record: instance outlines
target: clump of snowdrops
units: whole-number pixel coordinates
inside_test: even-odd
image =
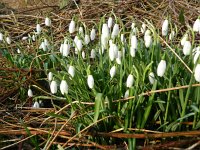
[[[34,102],[33,107],[39,108],[41,101],[61,101],[71,105],[67,115],[69,118],[75,111],[82,115],[73,120],[74,125],[79,128],[77,132],[91,124],[94,123],[97,131],[108,132],[118,130],[128,133],[133,133],[133,128],[142,129],[149,129],[167,132],[172,131],[196,129],[200,129],[200,88],[198,83],[200,82],[200,42],[194,39],[200,35],[200,19],[197,19],[192,26],[187,26],[188,29],[184,35],[178,33],[179,29],[170,18],[164,18],[161,29],[156,29],[150,21],[146,20],[143,23],[133,19],[131,27],[126,28],[121,19],[113,15],[102,17],[99,23],[94,24],[92,28],[88,28],[84,22],[79,22],[76,17],[72,18],[67,30],[62,34],[64,39],[54,42],[51,19],[48,16],[42,26],[38,21],[35,31],[27,37],[23,37],[21,41],[12,41],[12,37],[7,33],[0,32],[0,44],[4,46],[10,52],[10,45],[14,44],[18,45],[22,42],[26,41],[27,46],[34,46],[35,53],[28,55],[25,49],[19,47],[12,51],[10,55],[5,50],[6,55],[12,56],[13,63],[22,68],[38,68],[43,69],[46,75],[45,80],[50,89],[41,88],[36,85],[30,85],[28,92],[28,96],[33,98]],[[129,147],[134,146],[135,139],[127,140]],[[40,91],[44,95],[38,95],[31,90],[36,89]],[[97,142],[105,144],[107,142],[100,137]],[[183,125],[183,122],[192,122],[192,126]],[[115,142],[110,140],[106,144]],[[29,58],[25,59],[26,54]],[[103,121],[98,122],[99,118]]]

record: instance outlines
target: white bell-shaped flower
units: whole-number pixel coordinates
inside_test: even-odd
[[[96,53],[94,49],[92,49],[90,54],[90,58],[94,59],[96,57]]]
[[[48,75],[48,81],[52,81],[53,77],[53,73],[51,72],[49,72]]]
[[[17,50],[18,55],[19,54],[21,53],[21,52],[19,48]]]
[[[3,35],[0,31],[0,41],[3,41]]]
[[[82,37],[84,34],[84,30],[82,26],[80,27],[79,28],[79,33]]]
[[[112,26],[113,21],[112,17],[109,17],[108,20],[108,28],[111,28]]]
[[[125,39],[124,34],[122,34],[120,35],[120,39],[122,43],[123,45],[125,41]]]
[[[151,32],[148,28],[145,32],[144,37],[148,35],[151,35]]]
[[[71,76],[73,78],[75,74],[75,70],[74,66],[72,66],[70,65],[68,69],[68,72]]]
[[[63,50],[64,44],[62,44],[61,43],[60,48],[59,50],[61,54],[63,54]]]
[[[90,33],[90,38],[92,42],[94,40],[96,36],[96,32],[94,28],[93,28]]]
[[[186,41],[183,47],[183,54],[186,55],[190,55],[191,50],[192,46],[190,41]]]
[[[126,82],[126,86],[129,88],[133,86],[134,79],[132,74],[129,74]]]
[[[84,51],[82,51],[82,58],[85,59],[86,57],[86,55]]]
[[[200,32],[200,19],[199,18],[197,19],[196,20],[193,25],[193,31],[196,32]]]
[[[181,40],[181,44],[183,47],[188,38],[188,34],[185,34]]]
[[[37,23],[36,28],[36,33],[39,35],[41,33],[42,29],[39,23],[38,25]]]
[[[129,97],[129,89],[125,92],[124,97],[125,99]]]
[[[89,88],[92,89],[93,89],[94,85],[94,79],[92,75],[88,75],[87,82]]]
[[[145,43],[146,48],[149,48],[150,47],[152,43],[152,39],[151,35],[147,35],[144,37]]]
[[[36,37],[34,33],[32,36],[32,41],[36,41]]]
[[[84,41],[85,39],[85,44],[88,45],[90,41],[90,39],[89,34],[88,36],[86,33],[85,37]]]
[[[194,74],[195,80],[198,82],[200,82],[200,64],[197,64],[196,68],[195,66]]]
[[[28,95],[29,97],[33,97],[33,93],[31,89],[29,87],[28,91]]]
[[[118,54],[116,60],[117,64],[121,64],[122,52],[123,51],[118,51]]]
[[[144,33],[145,33],[146,29],[146,25],[147,24],[143,23],[141,28],[141,32]]]
[[[155,76],[153,72],[150,72],[148,78],[149,78],[149,82],[152,84],[154,84],[155,80]]]
[[[166,68],[166,61],[165,60],[161,60],[159,64],[158,63],[157,71],[157,75],[161,77],[164,75]]]
[[[23,38],[22,36],[22,41],[24,41],[28,39],[27,35],[26,37],[25,35]]]
[[[68,94],[68,85],[66,81],[64,80],[62,80],[60,86],[60,90],[62,94],[63,95]]]
[[[116,72],[116,66],[113,66],[110,70],[110,77],[113,78],[115,76]]]
[[[9,44],[10,46],[11,42],[11,38],[10,37],[6,37],[6,41],[8,45]]]
[[[78,39],[76,43],[76,51],[81,51],[83,46],[82,44],[82,40]]]
[[[137,48],[138,44],[136,35],[132,35],[131,38],[131,47],[137,50]]]
[[[197,51],[194,56],[193,61],[193,62],[195,65],[198,59],[199,59],[200,51]]]
[[[33,108],[40,108],[40,106],[38,102],[36,101],[35,101],[32,107]]]
[[[69,33],[71,34],[75,32],[75,21],[71,20],[70,24],[69,25]]]
[[[50,89],[50,90],[52,94],[56,94],[57,92],[57,83],[54,79],[52,82],[51,80]]]
[[[65,58],[66,57],[69,55],[70,51],[70,44],[64,43],[63,45],[63,49],[62,54]]]
[[[119,33],[119,24],[115,24],[113,28],[112,35],[111,34],[112,38],[116,37]]]
[[[169,40],[173,40],[173,39],[175,36],[175,31],[172,31],[169,36]]]
[[[118,48],[116,44],[111,44],[110,48],[109,49],[109,57],[112,62],[116,57],[117,59],[118,52]]]
[[[39,49],[43,49],[43,51],[47,51],[47,47],[45,43],[46,42],[42,42],[39,48]]]
[[[110,35],[109,30],[108,26],[105,22],[102,27],[102,33],[105,37],[109,38],[109,33]]]
[[[46,17],[45,20],[45,25],[49,27],[51,26],[51,19],[48,17]]]
[[[130,53],[131,57],[135,57],[136,51],[136,50],[132,45],[130,48]]]
[[[101,36],[101,41],[102,53],[103,55],[104,49],[106,49],[108,45],[108,37],[103,34]]]
[[[162,25],[162,36],[167,36],[168,32],[169,21],[167,19],[165,20],[164,21]]]

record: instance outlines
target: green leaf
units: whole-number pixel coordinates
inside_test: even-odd
[[[94,114],[94,118],[93,122],[96,122],[98,119],[100,111],[100,107],[103,96],[103,94],[101,93],[97,93],[96,97],[95,98],[95,103]]]
[[[185,24],[185,23],[184,10],[182,8],[179,15],[179,21],[181,24]]]

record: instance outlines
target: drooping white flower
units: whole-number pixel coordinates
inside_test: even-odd
[[[75,21],[71,20],[70,24],[69,25],[69,33],[71,34],[75,32]]]
[[[162,25],[162,36],[167,36],[168,32],[169,21],[167,19],[165,20],[164,21]]]
[[[61,43],[60,48],[59,50],[62,55],[63,51],[64,44],[62,44]]]
[[[28,95],[29,97],[33,97],[33,93],[31,89],[29,87],[28,91]]]
[[[51,72],[49,72],[48,75],[48,80],[51,81],[52,81],[53,77],[53,73]]]
[[[199,59],[200,51],[197,51],[194,56],[193,61],[193,62],[195,65],[198,59]]]
[[[81,51],[83,46],[82,44],[82,40],[78,39],[76,43],[76,46],[75,51]]]
[[[32,36],[32,41],[35,41],[36,39],[36,37],[34,33]]]
[[[50,47],[50,45],[47,39],[45,37],[44,42],[45,46],[46,44],[47,49],[51,48]]]
[[[40,46],[39,45],[39,49],[43,49],[43,51],[47,51],[47,47],[45,43],[46,42],[42,42]]]
[[[116,44],[111,44],[110,48],[109,49],[109,57],[112,62],[116,57],[117,59],[118,52],[118,48]]]
[[[110,75],[112,79],[115,75],[116,73],[116,66],[113,66],[110,70]]]
[[[109,17],[108,22],[108,28],[111,28],[112,26],[113,21],[112,17]]]
[[[80,27],[79,28],[79,33],[82,37],[84,34],[84,30],[82,26]]]
[[[125,99],[129,97],[129,89],[125,92],[124,97]]]
[[[92,75],[88,75],[87,82],[89,88],[92,89],[93,89],[94,85],[94,79]]]
[[[175,31],[172,31],[169,36],[169,40],[173,40],[173,39],[175,36]]]
[[[22,41],[24,41],[28,39],[27,35],[26,37],[25,35],[23,38],[22,36]]]
[[[166,68],[166,61],[165,60],[161,60],[159,64],[158,63],[157,71],[157,75],[161,77],[164,75]]]
[[[151,32],[148,28],[145,32],[144,37],[148,35],[151,35]]]
[[[200,32],[200,19],[199,18],[197,19],[196,20],[193,25],[193,31],[196,32]]]
[[[126,86],[129,88],[132,87],[134,80],[133,75],[131,74],[129,74],[126,82]]]
[[[90,40],[89,34],[88,36],[86,33],[85,37],[84,41],[85,39],[85,43],[86,45],[89,44]]]
[[[3,41],[3,35],[0,31],[0,41]]]
[[[130,53],[131,57],[135,57],[136,50],[132,45],[130,48]]]
[[[196,68],[195,66],[194,74],[195,80],[198,82],[200,82],[200,64],[197,64]]]
[[[188,38],[188,34],[185,34],[181,40],[181,44],[183,47]]]
[[[19,48],[17,50],[18,55],[19,54],[21,53],[21,52]]]
[[[183,54],[186,55],[190,55],[191,50],[192,46],[190,41],[186,41],[183,47]]]
[[[109,30],[108,26],[105,22],[102,27],[102,34],[107,38],[109,38],[109,33],[110,35]]]
[[[41,33],[42,29],[39,23],[38,25],[37,23],[36,28],[36,33],[39,35]]]
[[[66,81],[64,80],[62,80],[60,86],[60,90],[62,94],[62,95],[67,94],[68,94],[68,85]]]
[[[119,24],[115,24],[113,28],[112,35],[111,34],[112,38],[116,37],[119,33]]]
[[[142,23],[141,32],[144,33],[145,33],[146,29],[146,24],[144,23]]]
[[[50,89],[50,90],[52,94],[56,94],[57,92],[57,83],[54,79],[52,82],[51,80]]]
[[[66,57],[69,55],[70,51],[70,44],[65,43],[63,45],[62,54],[65,58]]]
[[[137,50],[137,48],[138,44],[136,35],[132,35],[131,38],[131,47]]]
[[[45,20],[45,25],[49,27],[51,26],[51,19],[48,17],[46,17]]]
[[[96,36],[96,32],[94,28],[93,28],[90,33],[90,38],[92,42],[94,40]]]
[[[10,37],[6,37],[6,41],[8,45],[9,44],[10,46],[11,42],[11,38]]]
[[[72,66],[70,65],[68,69],[68,72],[71,76],[73,78],[75,74],[75,70],[74,66]]]
[[[40,108],[40,106],[38,102],[36,101],[35,101],[32,107],[33,108]]]
[[[117,64],[121,64],[122,51],[118,51],[118,54],[116,60]]]
[[[149,82],[152,84],[154,84],[155,80],[155,76],[153,72],[150,72],[148,78],[149,78]]]
[[[145,38],[144,39],[146,48],[149,48],[150,47],[152,43],[152,39],[151,35],[147,35],[143,37]]]
[[[108,37],[103,34],[101,36],[101,45],[102,55],[104,51],[104,49],[106,49],[108,45]]]
[[[94,49],[92,49],[90,54],[90,58],[94,58],[93,59],[96,57],[96,53]]]
[[[84,51],[82,51],[82,58],[85,59],[86,57],[86,55]]]
[[[122,34],[120,35],[120,39],[122,43],[123,45],[125,41],[125,39],[124,34]]]

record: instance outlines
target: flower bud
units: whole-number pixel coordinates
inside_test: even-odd
[[[73,78],[75,74],[75,68],[73,66],[69,66],[68,71],[68,72],[71,76]]]
[[[183,53],[186,57],[186,55],[190,55],[191,49],[192,47],[190,41],[186,41],[183,47]]]
[[[125,99],[129,97],[129,90],[127,90],[124,95],[124,97]]]
[[[75,51],[81,51],[83,46],[82,44],[82,40],[78,39],[76,43],[76,46]]]
[[[166,61],[165,60],[161,60],[159,64],[158,63],[157,71],[157,75],[161,77],[164,75],[166,68]]]
[[[147,24],[143,23],[141,28],[141,32],[144,33],[145,33],[146,29],[146,25]]]
[[[134,80],[132,73],[131,75],[130,73],[127,79],[126,84],[126,85],[128,88],[132,87]]]
[[[8,45],[9,44],[10,46],[11,42],[11,38],[10,37],[6,37],[6,41]]]
[[[199,18],[197,19],[196,20],[193,25],[193,31],[196,32],[200,32],[200,19]]]
[[[173,39],[175,35],[175,31],[172,31],[169,36],[169,40],[173,40]]]
[[[49,17],[46,17],[45,20],[45,25],[49,27],[51,26],[51,21]]]
[[[131,47],[137,50],[137,45],[138,45],[137,41],[137,37],[134,35],[132,35],[131,38]]]
[[[36,101],[35,101],[32,107],[33,108],[40,108],[40,106],[38,102]]]
[[[88,36],[86,33],[85,37],[84,41],[85,39],[85,44],[88,45],[90,41],[90,39],[89,34]]]
[[[90,38],[92,42],[95,38],[96,34],[96,32],[94,28],[93,28],[90,33]]]
[[[65,58],[66,57],[69,55],[70,51],[70,44],[64,43],[63,45],[63,49],[62,54]]]
[[[199,82],[200,82],[200,64],[197,64],[196,68],[195,66],[194,76],[196,81]]]
[[[84,51],[82,51],[82,58],[85,59],[86,57],[86,55]]]
[[[167,36],[168,32],[169,21],[167,19],[165,20],[164,21],[162,27],[162,36]]]
[[[108,28],[111,28],[112,27],[112,23],[113,21],[112,17],[109,17],[108,22]]]
[[[53,73],[51,72],[49,72],[48,75],[48,80],[51,81],[52,81],[53,77]]]
[[[108,37],[106,37],[103,33],[101,36],[101,42],[102,54],[103,54],[105,48],[106,50],[108,43]]]
[[[151,35],[146,35],[145,37],[144,35],[145,44],[146,48],[149,48],[150,47],[152,43],[152,39]]]
[[[66,81],[64,80],[62,80],[60,86],[60,90],[62,94],[62,95],[67,94],[68,94],[68,85]]]
[[[84,30],[82,26],[80,27],[79,28],[79,33],[82,37],[84,34]]]
[[[131,57],[135,57],[136,50],[132,45],[130,48],[130,53]]]
[[[181,44],[183,47],[188,38],[188,34],[185,34],[181,40]]]
[[[75,32],[75,21],[71,20],[70,24],[69,25],[69,33],[71,34]]]
[[[59,50],[61,54],[63,54],[63,50],[64,44],[61,44],[61,45]]]
[[[116,73],[116,66],[113,66],[110,70],[110,75],[112,79],[115,75]]]
[[[96,57],[96,53],[94,49],[91,50],[90,58],[94,58],[93,59]]]
[[[155,76],[153,72],[150,72],[149,75],[149,81],[152,85],[155,81]]]
[[[28,91],[28,95],[29,97],[33,97],[33,93],[31,89],[29,87]]]
[[[118,54],[116,60],[117,64],[121,64],[122,51],[118,51]]]
[[[53,80],[50,85],[50,89],[52,94],[56,94],[57,92],[57,85],[56,81]]]
[[[117,59],[118,52],[118,48],[116,44],[111,44],[110,48],[109,49],[109,57],[112,62],[116,57]]]
[[[119,24],[115,24],[113,28],[112,34],[112,38],[116,37],[119,33]]]
[[[36,33],[39,35],[40,34],[42,29],[39,23],[38,25],[37,23],[36,28]]]
[[[102,29],[102,34],[107,38],[109,38],[109,29],[107,24],[103,24]]]
[[[21,52],[19,48],[17,50],[18,55],[19,54],[21,53]]]
[[[33,34],[32,37],[32,41],[35,41],[36,39],[35,34]]]
[[[87,82],[90,89],[93,89],[94,85],[94,79],[92,75],[88,75]]]

